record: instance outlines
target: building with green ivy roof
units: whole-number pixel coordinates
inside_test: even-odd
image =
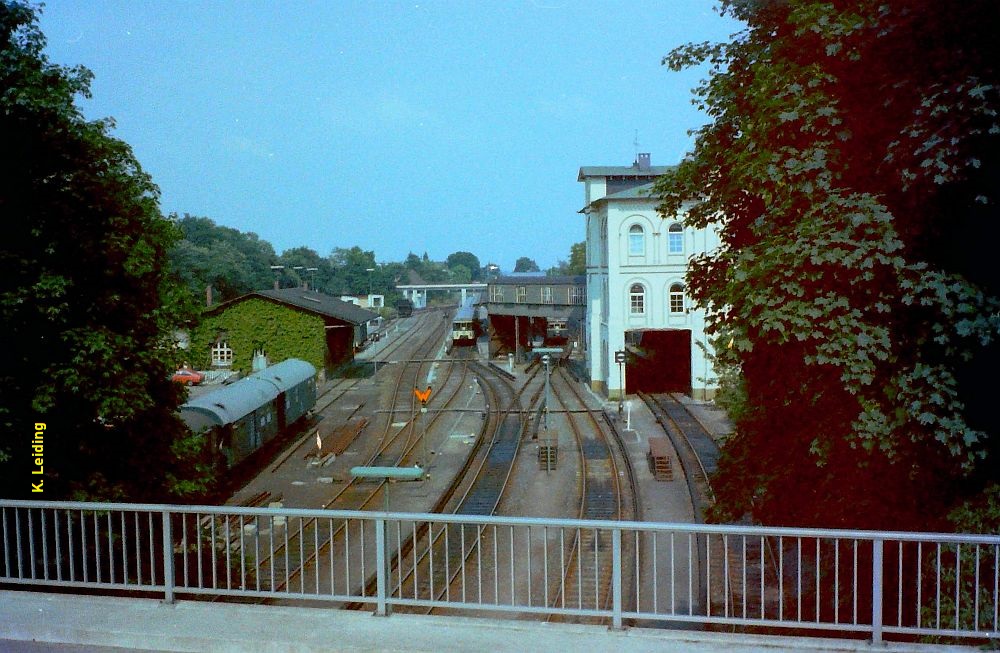
[[[191,365],[201,369],[229,369],[250,372],[254,351],[263,351],[272,364],[291,358],[298,358],[309,362],[329,375],[334,369],[353,360],[354,351],[367,339],[369,322],[377,318],[378,314],[321,293],[300,288],[257,291],[208,308],[204,311],[201,323],[190,335]]]

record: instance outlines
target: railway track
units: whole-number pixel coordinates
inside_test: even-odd
[[[761,537],[707,538],[706,546],[699,548],[699,565],[711,575],[713,591],[710,596],[703,588],[699,591],[707,614],[720,613],[726,616],[739,613],[744,616],[763,615],[765,610],[763,589],[766,577],[771,577],[770,583],[777,584],[778,567],[771,540]],[[717,469],[720,450],[716,442],[685,406],[673,396],[665,394],[640,395],[671,439],[685,474],[698,521],[704,523],[705,512],[715,501],[710,479]],[[700,583],[704,583],[704,574],[700,574]]]
[[[518,393],[509,382],[490,367],[476,363],[472,367],[487,399],[489,423],[486,429],[491,441],[470,458],[440,503],[443,512],[466,515],[493,515],[506,489],[526,427],[522,417],[521,395],[526,385]],[[413,554],[413,565],[402,575],[396,565],[400,596],[435,600],[448,599],[453,591],[465,598],[468,594],[465,570],[473,556],[482,564],[483,534],[480,529],[458,525],[441,524],[423,529],[407,542],[401,556]],[[423,610],[429,614],[433,607]]]
[[[638,493],[630,463],[615,432],[602,426],[603,421],[584,401],[574,380],[561,366],[557,366],[551,389],[558,408],[563,410],[577,446],[580,497],[577,518],[596,520],[629,520],[638,518]],[[603,609],[611,603],[611,546],[609,533],[577,528],[572,535],[567,563],[549,606]],[[561,618],[553,615],[550,620]]]

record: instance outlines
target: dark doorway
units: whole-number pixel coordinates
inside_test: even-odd
[[[626,332],[627,353],[626,372],[626,393],[646,392],[650,393],[665,392],[679,392],[690,395],[691,391],[691,330],[646,330]]]

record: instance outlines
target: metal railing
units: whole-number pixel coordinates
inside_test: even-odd
[[[618,629],[628,620],[641,623],[664,622],[854,632],[878,641],[889,635],[1000,638],[1000,536],[905,533],[348,511],[0,500],[3,546],[0,561],[0,585],[84,588],[142,595],[244,597],[373,605],[376,612],[440,608],[552,615],[565,619],[606,619]],[[575,540],[590,542],[589,549],[571,557],[569,548]],[[570,564],[579,581],[570,590],[562,586]],[[610,575],[597,568],[610,558]]]

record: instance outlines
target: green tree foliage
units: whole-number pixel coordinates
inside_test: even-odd
[[[519,257],[515,264],[514,272],[538,272],[541,270],[533,259],[526,257]]]
[[[249,292],[273,287],[274,275],[270,267],[276,262],[275,252],[270,243],[260,239],[255,233],[244,233],[232,228],[219,225],[207,218],[186,215],[182,218],[172,215],[185,237],[170,250],[171,264],[178,277],[200,298],[208,285],[212,286],[215,301],[230,300]]]
[[[569,261],[561,260],[553,267],[548,269],[545,273],[549,276],[576,276],[586,274],[586,242],[582,241],[572,245],[570,251]]]
[[[449,255],[446,260],[448,268],[453,271],[459,266],[463,266],[468,271],[471,276],[467,279],[455,279],[456,282],[473,281],[477,281],[481,279],[481,266],[478,257],[470,252],[462,251],[458,251]]]
[[[686,210],[689,226],[720,228],[721,249],[694,261],[688,279],[693,297],[711,310],[710,328],[717,338],[720,368],[739,371],[741,385],[729,394],[745,401],[715,484],[722,519],[736,518],[748,511],[770,523],[935,528],[950,502],[976,491],[997,474],[997,440],[991,405],[998,354],[1000,303],[991,252],[997,233],[1000,86],[993,42],[1000,23],[1000,5],[990,0],[948,3],[925,0],[863,2],[723,2],[723,9],[749,26],[729,44],[692,44],[676,50],[663,60],[674,70],[704,62],[711,76],[696,91],[696,102],[713,120],[698,132],[694,154],[658,183],[664,216]]]
[[[0,318],[5,332],[0,411],[0,491],[6,496],[27,494],[31,482],[43,479],[42,492],[30,496],[47,499],[71,497],[166,499],[205,489],[209,471],[199,463],[199,447],[190,441],[175,412],[183,392],[167,379],[176,361],[170,328],[183,320],[183,293],[168,273],[167,252],[179,236],[176,226],[158,212],[158,189],[141,167],[127,144],[110,136],[111,120],[87,122],[73,102],[76,95],[89,97],[90,72],[81,67],[69,69],[51,64],[43,53],[45,41],[38,27],[36,10],[20,2],[0,1],[0,132],[3,136],[4,175],[0,175],[0,210],[5,217],[0,245]],[[28,456],[29,437],[36,422],[46,422],[43,460],[38,464]],[[42,476],[28,476],[35,465],[43,467]]]
[[[329,260],[322,257],[314,250],[305,246],[301,246],[284,251],[278,259],[278,265],[284,265],[283,276],[288,281],[282,286],[289,285],[314,289],[321,289],[327,286],[333,277],[332,267]]]
[[[370,282],[374,292],[376,288],[375,281],[378,270],[374,252],[362,250],[358,245],[348,249],[344,248],[335,248],[330,257],[330,263],[333,269],[334,279],[334,294],[343,294],[362,295],[368,293]],[[369,268],[374,271],[369,273]]]

